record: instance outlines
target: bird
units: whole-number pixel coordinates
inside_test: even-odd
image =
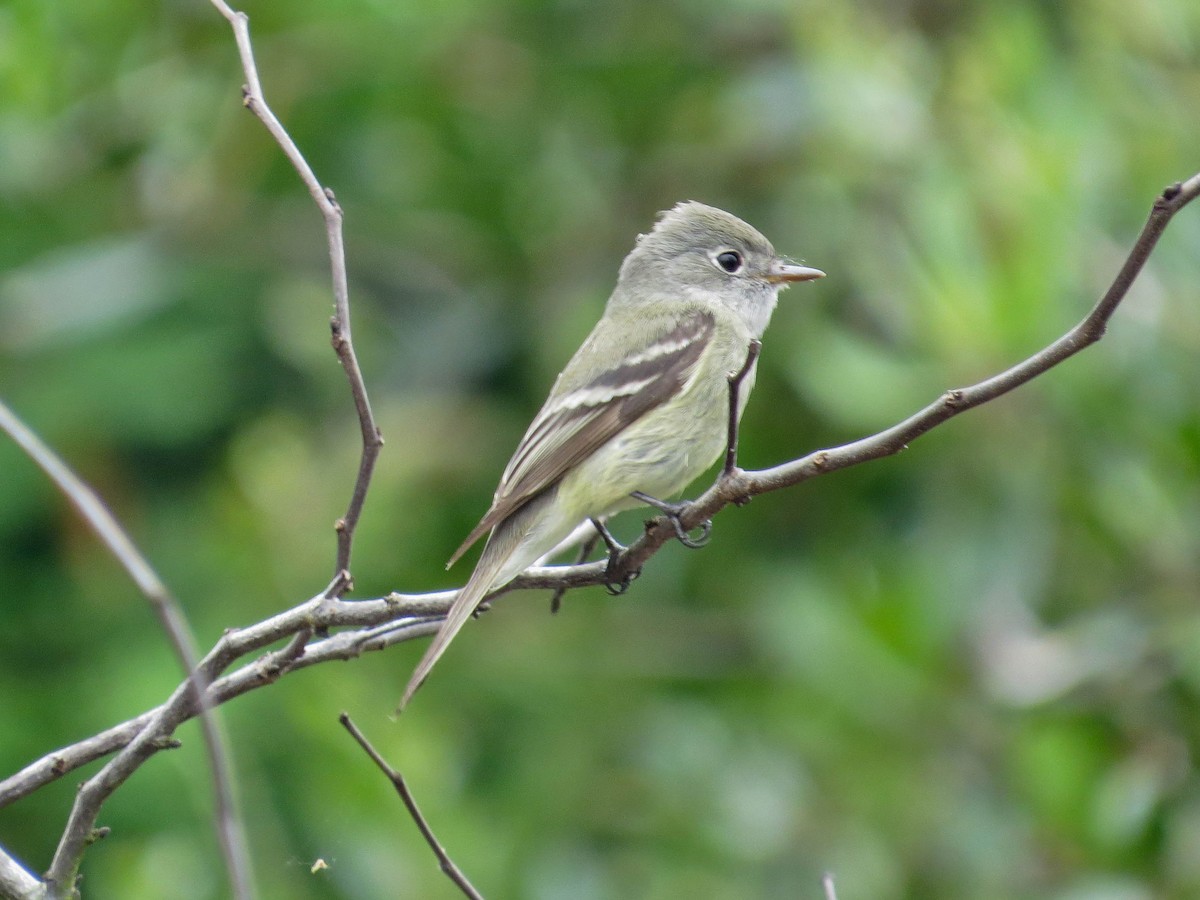
[[[695,201],[685,201],[662,213],[621,264],[617,281],[600,320],[556,379],[548,397],[516,448],[502,475],[489,509],[447,563],[447,569],[484,535],[488,536],[480,557],[409,680],[399,707],[402,711],[465,623],[491,591],[503,586],[591,520],[599,529],[604,518],[644,503],[670,509],[654,499],[675,496],[712,465],[726,448],[730,415],[729,379],[746,367],[737,398],[739,420],[754,382],[757,357],[749,348],[764,335],[783,287],[823,277],[825,272],[782,258],[760,232],[729,212]]]

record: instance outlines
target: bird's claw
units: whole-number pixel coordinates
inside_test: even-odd
[[[606,569],[604,585],[609,594],[616,596],[624,594],[630,585],[642,573],[640,568],[618,576],[618,554],[611,554]]]
[[[699,535],[693,538],[689,532],[684,529],[679,515],[667,514],[667,518],[672,524],[677,540],[686,547],[693,549],[701,548],[709,542],[712,530],[712,520],[704,520],[698,525]]]
[[[699,536],[693,537],[683,524],[682,518],[691,506],[691,502],[672,503],[656,499],[639,491],[630,495],[657,510],[669,521],[679,542],[690,549],[697,549],[706,545],[709,541],[712,530],[712,520],[707,519],[698,524],[693,530],[699,530]]]

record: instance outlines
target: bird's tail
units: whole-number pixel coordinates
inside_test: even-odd
[[[546,512],[552,508],[555,490],[551,490],[527,504],[496,526],[489,538],[478,562],[466,584],[458,593],[444,621],[417,666],[407,685],[397,712],[402,711],[459,631],[491,590],[504,585],[562,540],[561,528],[547,528]],[[565,530],[571,531],[572,523]]]

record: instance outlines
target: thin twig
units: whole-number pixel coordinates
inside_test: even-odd
[[[825,896],[825,900],[837,900],[837,896],[834,881],[834,877],[832,873],[826,872],[822,878],[822,884]]]
[[[48,898],[59,900],[74,896],[74,885],[81,855],[99,831],[94,826],[104,801],[152,755],[170,745],[166,738],[184,721],[197,713],[192,683],[189,679],[175,691],[170,700],[155,712],[127,745],[95,775],[82,786],[72,807],[65,830],[45,878]],[[210,696],[205,698],[207,706],[215,706]]]
[[[382,434],[375,420],[352,340],[349,294],[342,226],[344,216],[332,190],[322,185],[291,137],[267,104],[257,70],[249,29],[249,17],[243,12],[235,10],[223,0],[210,0],[230,24],[233,31],[246,81],[243,90],[243,104],[257,116],[293,166],[319,209],[324,221],[329,251],[334,299],[334,314],[330,322],[332,345],[348,380],[359,423],[362,445],[358,472],[346,512],[335,524],[337,541],[335,577],[330,587],[344,593],[353,585],[350,575],[353,538],[364,504],[376,462],[383,443]]]
[[[951,418],[994,399],[1032,380],[1100,339],[1113,312],[1124,298],[1173,215],[1200,195],[1200,173],[1168,187],[1153,203],[1147,222],[1107,291],[1089,313],[1074,327],[1050,345],[1002,373],[966,388],[951,390],[909,418],[887,430],[852,443],[811,453],[804,457],[762,471],[735,471],[723,473],[714,485],[688,506],[680,524],[690,528],[710,519],[725,506],[768,492],[792,486],[814,477],[898,453],[917,438]],[[617,561],[620,572],[636,571],[676,534],[671,523],[661,516]]]
[[[482,896],[474,887],[453,861],[438,840],[422,814],[416,801],[401,774],[386,762],[353,722],[347,713],[343,712],[338,718],[341,723],[354,738],[382,772],[388,777],[427,843],[437,858],[441,869],[460,890],[466,896],[475,900],[482,900]]]
[[[149,602],[160,622],[187,677],[200,714],[201,726],[212,777],[217,834],[235,897],[250,897],[250,865],[241,823],[232,795],[228,748],[218,722],[204,703],[207,681],[198,667],[198,653],[193,635],[177,601],[94,491],[72,472],[61,459],[4,404],[0,401],[0,426],[45,473],[68,499],[125,570]],[[49,876],[61,885],[73,884],[95,820],[77,819],[79,832],[64,833]]]
[[[149,756],[170,745],[168,739],[182,722],[200,714],[212,764],[218,830],[235,897],[250,897],[249,866],[230,799],[230,786],[220,732],[205,714],[210,707],[275,680],[287,672],[332,659],[344,659],[433,631],[453,592],[352,604],[338,600],[351,584],[350,568],[353,539],[382,442],[353,346],[342,230],[343,213],[330,189],[323,187],[265,101],[250,42],[248,18],[221,0],[211,0],[233,29],[246,79],[243,102],[259,118],[290,161],[319,207],[327,229],[334,295],[331,341],[349,382],[360,425],[363,453],[346,514],[338,521],[335,578],[324,595],[245,631],[253,640],[221,639],[199,666],[186,624],[168,591],[96,497],[0,403],[0,423],[63,489],[151,602],[189,676],[161,707],[37,762],[0,785],[0,797],[17,798],[85,762],[118,750],[117,755],[81,788],[45,881],[49,897],[62,897],[72,892],[82,857],[103,803]],[[745,368],[732,380],[728,453],[722,475],[684,514],[683,527],[697,526],[731,503],[901,451],[912,441],[964,411],[978,407],[1030,381],[1099,340],[1173,215],[1200,195],[1200,174],[1168,188],[1155,202],[1146,225],[1109,289],[1084,319],[1055,342],[1004,372],[966,388],[952,390],[894,427],[862,440],[817,452],[769,469],[750,473],[736,469],[737,387],[753,362],[753,347]],[[491,596],[525,586],[562,588],[604,583],[614,576],[612,567],[597,563],[530,572]],[[638,571],[675,533],[664,518],[619,556],[616,573]],[[360,740],[389,776],[451,878],[457,870],[429,831],[398,775]],[[282,638],[291,638],[284,649],[265,653],[229,675],[212,680],[233,662]],[[317,629],[341,626],[359,628],[306,644]],[[468,896],[478,896],[464,878],[455,880]],[[828,900],[834,900],[832,877],[824,880]],[[0,854],[1,875],[15,871]]]
[[[456,593],[449,590],[430,595],[360,601],[328,601],[321,594],[292,609],[248,628],[226,632],[199,666],[211,682],[206,700],[214,707],[273,682],[289,672],[336,659],[346,660],[410,639],[433,633]],[[0,783],[0,809],[86,764],[127,747],[154,720],[169,714],[165,721],[176,727],[196,714],[190,693],[185,704],[178,703],[175,694],[167,703],[78,743],[50,752]],[[355,628],[307,645],[302,656],[294,655],[294,635],[317,626],[331,628],[337,625]],[[266,652],[227,675],[215,677],[238,660],[291,637],[283,648]],[[153,749],[167,749],[161,736]]]
[[[259,623],[224,634],[200,665],[211,681],[208,699],[213,707],[266,684],[291,671],[334,660],[345,660],[435,632],[458,592],[448,590],[425,594],[392,594],[381,598],[325,602],[322,594]],[[966,409],[977,406],[1039,375],[1098,338],[1109,316],[1121,300],[1171,217],[1200,193],[1200,174],[1169,190],[1155,203],[1150,219],[1110,289],[1082,322],[1054,344],[1008,371],[969,388],[951,392],[897,426],[851,444],[819,451],[770,469],[754,472],[735,469],[697,499],[685,514],[685,524],[694,525],[739,499],[780,489],[832,471],[898,452],[911,440]],[[47,754],[0,783],[0,808],[79,767],[127,746],[166,705],[77,743]],[[602,585],[614,578],[613,569],[603,560],[570,566],[534,567],[489,595],[488,602],[516,589],[553,590]],[[662,521],[647,530],[617,558],[615,567],[626,573],[637,570],[675,536],[672,528]],[[264,653],[228,675],[217,677],[235,662],[306,630],[318,632],[350,628],[306,646],[303,654],[280,669],[275,652]],[[184,706],[175,711],[185,718],[195,714]]]
[[[574,560],[574,565],[585,563],[601,537],[601,532],[595,529],[592,534],[582,542]],[[567,585],[561,585],[552,593],[550,603],[550,610],[552,614],[557,614],[561,606],[562,599],[569,588]]]

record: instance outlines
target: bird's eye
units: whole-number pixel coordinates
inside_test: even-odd
[[[740,253],[731,250],[719,253],[715,258],[716,264],[725,272],[731,274],[737,273],[743,267],[743,259]]]

